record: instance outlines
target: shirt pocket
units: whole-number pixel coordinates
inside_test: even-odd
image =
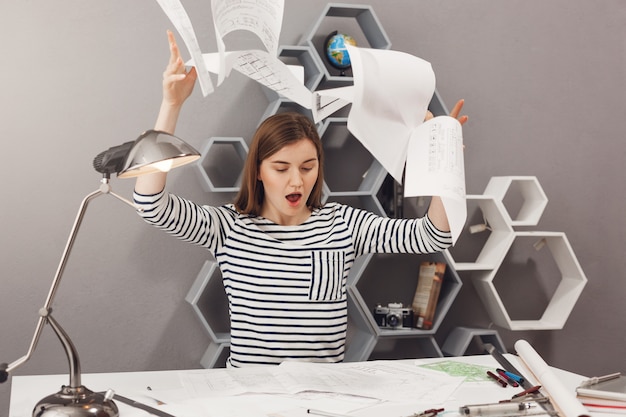
[[[344,290],[343,283],[345,260],[345,254],[341,251],[313,251],[311,256],[312,268],[312,272],[311,282],[309,290],[309,299],[315,301],[329,301],[342,299]]]

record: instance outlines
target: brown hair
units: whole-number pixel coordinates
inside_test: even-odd
[[[234,203],[237,210],[244,214],[259,215],[264,201],[264,190],[262,182],[258,178],[259,168],[262,161],[273,155],[285,146],[292,144],[300,140],[310,140],[314,145],[317,151],[318,163],[318,176],[315,184],[307,201],[307,206],[312,209],[321,207],[323,183],[323,147],[316,128],[312,121],[304,115],[294,112],[285,112],[268,117],[257,129],[253,137],[243,171],[241,186]]]

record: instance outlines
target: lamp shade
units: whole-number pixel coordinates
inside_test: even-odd
[[[196,160],[201,156],[199,152],[179,138],[163,131],[153,130],[148,130],[140,135],[135,141],[127,155],[122,170],[116,175],[120,178],[131,178],[146,174],[160,172],[166,172],[172,169],[192,162]]]

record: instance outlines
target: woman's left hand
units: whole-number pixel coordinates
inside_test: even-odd
[[[464,104],[464,99],[459,99],[456,103],[448,116],[453,117],[459,121],[461,125],[465,124],[468,120],[468,116],[466,115],[459,116]],[[425,121],[432,119],[435,116],[429,111],[428,110],[425,119]]]

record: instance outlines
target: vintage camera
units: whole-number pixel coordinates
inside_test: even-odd
[[[373,311],[373,315],[376,322],[381,328],[391,328],[395,329],[412,328],[414,315],[413,310],[410,308],[404,307],[402,303],[388,303],[387,307],[380,304],[376,305]]]

